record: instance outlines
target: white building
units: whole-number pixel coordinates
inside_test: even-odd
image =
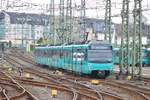
[[[2,26],[0,33],[3,37],[3,39],[7,40],[11,40],[13,45],[19,45],[21,44],[24,48],[28,43],[32,43],[37,40],[41,37],[43,37],[44,34],[48,34],[49,32],[49,26],[48,15],[38,14],[30,14],[24,13],[8,12],[2,11],[0,15],[1,28]]]

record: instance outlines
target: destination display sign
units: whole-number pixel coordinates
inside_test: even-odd
[[[111,49],[111,46],[101,46],[95,45],[91,45],[91,49]]]

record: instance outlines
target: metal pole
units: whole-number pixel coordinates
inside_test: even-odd
[[[142,59],[141,54],[142,56],[141,52],[142,46],[141,39],[141,35],[142,37],[141,32],[142,28],[141,27],[142,23],[141,25],[142,18],[141,20],[142,13],[141,10],[142,12],[141,1],[143,0],[134,0],[134,8],[133,12],[134,22],[134,27],[133,42],[133,51],[132,58],[133,56],[132,71],[132,75],[133,77],[135,73],[136,75],[135,70],[135,68],[138,69],[138,73],[137,73],[139,76],[140,77],[142,73]]]
[[[72,30],[72,0],[67,0],[67,4],[66,15],[66,21],[65,19],[66,24],[65,27],[66,25],[66,30],[68,34],[66,34],[67,36],[67,41],[68,43],[71,42],[72,38],[71,36]]]
[[[121,11],[122,21],[122,31],[121,35],[122,33],[121,38],[121,45],[120,52],[121,50],[120,55],[121,53],[120,60],[120,73],[122,73],[124,68],[125,72],[126,70],[126,74],[129,74],[129,33],[128,29],[129,19],[129,0],[123,0],[122,13]]]
[[[61,42],[62,43],[64,43],[64,39],[65,27],[65,22],[64,9],[64,0],[60,0],[60,5],[59,3],[60,10],[59,14],[60,12],[59,21],[58,35]]]
[[[83,37],[84,42],[86,39],[86,35],[85,37],[86,33],[85,30],[86,32],[85,27],[86,29],[85,22],[86,10],[85,5],[86,7],[85,0],[81,0],[81,5],[80,18],[80,24],[81,22],[80,26],[81,30],[80,28],[80,33],[84,35],[82,35]]]
[[[112,33],[111,28],[111,21],[112,23],[111,18],[111,0],[106,0],[106,4],[105,11],[106,9],[105,14],[105,35],[104,39],[109,41],[111,44],[111,39],[112,41],[111,36]]]
[[[55,29],[55,11],[54,13],[55,9],[55,4],[54,0],[50,0],[50,30],[49,39],[52,39],[52,44],[55,45],[56,44],[56,40]],[[52,34],[53,36],[52,37],[54,38],[51,38],[51,36]]]
[[[23,37],[24,33],[23,30],[24,32],[23,28],[24,30],[24,26],[22,22],[22,48],[24,47],[23,44],[24,45],[23,41],[24,42],[23,40],[24,36]]]
[[[34,24],[31,24],[31,36],[34,36],[31,38],[34,38],[33,41],[34,41],[34,45],[35,47],[35,31],[34,33],[35,29]]]

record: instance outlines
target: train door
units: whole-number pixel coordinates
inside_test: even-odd
[[[74,49],[73,54],[73,66],[74,64],[73,68],[76,72],[83,73],[83,67],[82,69],[84,62],[85,54],[82,49]]]
[[[71,63],[72,54],[70,49],[69,48],[66,52],[65,63],[66,70],[67,69],[71,71],[73,70],[72,67],[72,61]]]

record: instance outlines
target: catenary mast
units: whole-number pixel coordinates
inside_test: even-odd
[[[120,73],[121,75],[124,70],[126,74],[129,74],[129,29],[128,31],[129,25],[129,0],[123,0],[122,10],[121,14],[122,20],[122,27],[121,38],[121,42],[120,55],[121,53],[120,60]]]

